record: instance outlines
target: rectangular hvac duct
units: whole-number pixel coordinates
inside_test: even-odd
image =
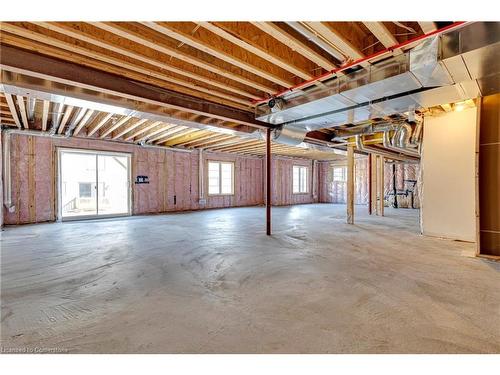
[[[408,52],[388,59],[361,70],[324,82],[322,86],[310,88],[306,91],[293,92],[283,97],[284,101],[272,109],[266,104],[256,107],[256,119],[278,125],[302,127],[307,131],[350,123],[356,123],[379,117],[403,113],[411,110],[474,98],[500,91],[500,23],[477,22],[469,24],[458,30],[430,38]]]

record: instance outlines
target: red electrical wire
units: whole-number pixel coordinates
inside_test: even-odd
[[[402,48],[408,45],[427,38],[434,35],[440,34],[446,31],[464,26],[467,22],[465,21],[459,21],[428,33],[390,47],[370,55],[362,58],[340,67],[327,72],[321,75],[300,83],[273,95],[272,97],[278,97],[304,86],[310,85],[312,83],[338,73],[367,61],[370,60],[397,49]],[[252,103],[257,105],[269,100],[270,98],[252,99]]]

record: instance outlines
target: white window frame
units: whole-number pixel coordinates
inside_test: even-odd
[[[130,216],[132,215],[133,200],[132,197],[132,154],[125,152],[118,152],[88,149],[84,149],[65,147],[57,147],[57,188],[56,192],[57,196],[57,221],[73,221],[89,219],[93,219],[108,218]],[[82,215],[71,217],[63,217],[62,208],[62,170],[61,166],[62,160],[62,155],[64,152],[69,153],[90,154],[95,155],[127,157],[128,180],[127,199],[128,209],[126,213],[118,214],[110,214]],[[96,177],[98,173],[98,159],[96,156]],[[96,198],[98,201],[98,192],[99,187],[97,184]],[[96,178],[97,182],[99,183],[97,176]]]
[[[295,194],[308,194],[309,192],[309,175],[310,175],[308,166],[298,165],[293,165],[292,168],[292,193]],[[297,167],[298,171],[298,176],[299,180],[297,186],[298,184],[298,191],[294,190],[295,185],[293,180],[295,175],[294,171]],[[302,177],[305,172],[305,181],[303,185],[302,184],[303,180]]]
[[[235,189],[235,163],[231,161],[209,160],[207,160],[206,171],[207,169],[207,192],[208,196],[233,196]],[[214,163],[218,164],[219,168],[219,175],[218,179],[219,187],[219,193],[210,193],[210,169],[209,167],[210,163]],[[231,193],[222,193],[222,165],[231,165]]]
[[[332,167],[332,181],[335,182],[344,183],[342,182],[347,182],[347,166],[343,165],[335,165],[333,166]],[[341,180],[336,180],[335,177],[335,170],[337,169],[341,169],[342,171],[342,177],[345,179]]]

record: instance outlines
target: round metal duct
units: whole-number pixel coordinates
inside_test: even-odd
[[[291,125],[287,125],[277,129],[273,133],[273,141],[278,143],[290,145],[295,146],[303,142],[308,131],[303,126]]]

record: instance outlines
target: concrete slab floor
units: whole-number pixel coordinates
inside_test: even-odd
[[[274,235],[269,238],[264,233],[264,207],[240,208],[95,221],[32,225],[6,228],[1,238],[1,335],[3,352],[12,348],[51,348],[57,351],[96,353],[437,353],[500,352],[500,263],[463,256],[474,247],[470,244],[420,236],[417,229],[418,211],[387,209],[387,217],[368,217],[365,206],[357,206],[356,225],[344,224],[345,206],[317,204],[273,208]]]

